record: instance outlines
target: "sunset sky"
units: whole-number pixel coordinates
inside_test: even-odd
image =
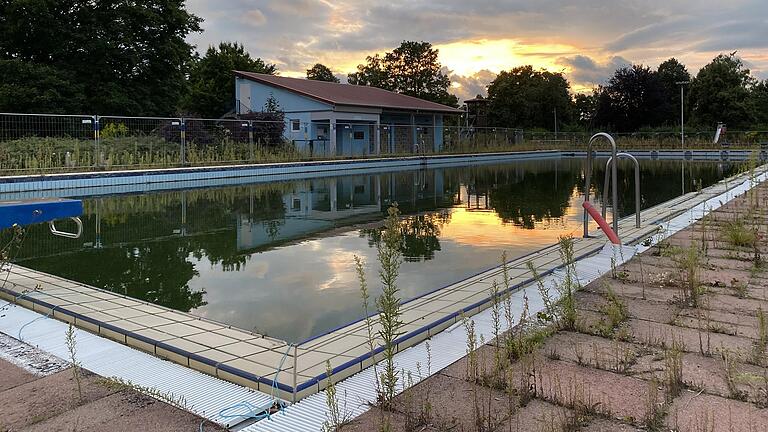
[[[654,0],[640,1],[618,0],[505,0],[486,1],[450,0],[393,0],[385,1],[353,0],[235,0],[220,1],[190,0],[187,5],[192,12],[205,19],[203,32],[188,38],[202,50],[223,40],[242,42],[251,54],[276,64],[282,76],[304,76],[307,68],[317,62],[323,63],[343,78],[369,55],[394,49],[403,40],[427,40],[440,50],[440,59],[453,82],[453,92],[461,99],[485,93],[485,87],[499,71],[526,64],[566,73],[575,91],[585,91],[602,82],[620,65],[639,63],[655,67],[662,61],[673,56],[683,61],[693,73],[719,53],[737,51],[758,78],[768,78],[768,0]]]

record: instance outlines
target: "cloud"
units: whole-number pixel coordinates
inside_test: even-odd
[[[478,95],[485,97],[487,96],[487,86],[496,78],[496,74],[486,69],[477,72],[469,76],[453,74],[447,71],[453,85],[450,91],[454,94],[462,101],[473,98]]]
[[[246,12],[242,17],[242,21],[249,25],[254,26],[258,26],[262,25],[266,22],[266,18],[264,14],[258,9],[253,9]]]
[[[570,57],[559,57],[556,62],[568,68],[567,76],[569,77],[574,87],[592,87],[596,85],[604,83],[614,72],[618,68],[630,65],[633,63],[620,56],[616,56],[609,58],[606,62],[600,63],[588,56],[582,55],[578,55]]]
[[[453,70],[462,87],[472,89],[472,75],[485,69],[495,72],[526,64],[538,67],[567,66],[575,87],[599,83],[612,73],[612,68],[627,63],[627,59],[653,66],[672,56],[684,62],[693,73],[720,52],[737,50],[752,62],[756,71],[768,71],[768,3],[764,0],[643,0],[584,0],[577,2],[562,0],[490,0],[471,2],[464,0],[391,0],[384,2],[369,0],[230,0],[223,2],[188,0],[188,9],[205,19],[203,33],[191,35],[189,41],[203,48],[223,40],[242,42],[252,55],[276,63],[283,74],[301,74],[314,63],[322,62],[341,75],[350,72],[370,54],[391,50],[403,40],[424,40],[444,48],[476,44],[477,56],[466,56],[466,50],[441,51],[443,64]]]

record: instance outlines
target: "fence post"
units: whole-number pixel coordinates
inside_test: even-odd
[[[249,119],[248,124],[249,148],[249,159],[252,163],[254,160],[254,136],[253,121]]]
[[[186,166],[186,126],[184,117],[179,119],[180,135],[180,162],[182,166]]]
[[[292,402],[295,403],[297,402],[297,393],[298,395],[297,387],[298,383],[297,376],[297,371],[298,349],[298,345],[294,345],[293,359],[293,379],[292,388],[293,386]]]
[[[101,164],[100,149],[100,134],[99,115],[92,115],[93,122],[94,138],[94,167],[99,168]]]

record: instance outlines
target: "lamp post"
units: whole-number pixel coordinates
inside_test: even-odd
[[[553,110],[554,114],[554,130],[555,140],[557,140],[558,129],[557,116],[557,111],[556,106]]]
[[[681,143],[683,152],[685,148],[684,129],[684,86],[691,83],[688,81],[679,81],[675,83],[680,86],[681,109],[680,113],[681,117]]]
[[[681,117],[681,146],[683,157],[681,175],[681,180],[682,194],[685,195],[685,171],[684,167],[685,163],[685,147],[684,124],[684,86],[691,83],[689,81],[679,81],[675,83],[680,86],[680,95],[681,109],[680,113]]]

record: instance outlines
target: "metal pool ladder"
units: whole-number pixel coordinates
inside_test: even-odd
[[[635,169],[635,189],[636,227],[640,228],[640,179],[639,164],[636,158],[630,154],[626,153],[617,153],[617,147],[615,141],[612,136],[604,132],[600,132],[592,136],[588,142],[587,153],[587,163],[584,193],[586,203],[590,202],[590,189],[593,161],[594,156],[592,150],[593,142],[602,137],[608,140],[612,149],[611,156],[606,165],[606,170],[603,195],[602,214],[604,219],[606,215],[606,211],[608,192],[608,183],[609,179],[608,168],[611,169],[610,176],[611,180],[612,204],[612,222],[614,234],[619,235],[617,206],[618,200],[618,188],[617,161],[619,157],[629,158],[634,161]],[[585,207],[583,215],[583,235],[585,238],[589,237],[589,214]]]
[[[640,228],[640,208],[641,204],[640,183],[640,169],[638,160],[631,154],[622,152],[617,154],[617,158],[623,158],[630,159],[633,161],[635,169],[635,224],[636,228]],[[606,174],[604,180],[604,184],[602,204],[602,217],[605,218],[608,198],[609,178]],[[605,172],[607,172],[614,159],[612,157],[607,160]],[[612,203],[614,207],[618,204],[614,201]]]

